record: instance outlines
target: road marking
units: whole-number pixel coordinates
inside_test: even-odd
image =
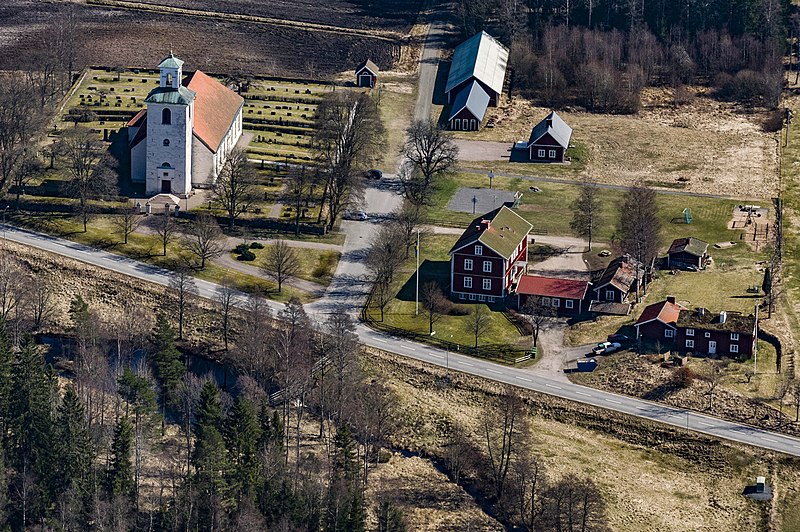
[[[470,363],[466,362],[462,362],[464,361],[460,362],[462,364],[467,366],[474,367],[474,365]]]
[[[591,397],[591,394],[579,391],[575,391],[576,394],[584,396]]]
[[[608,398],[604,399],[608,402],[616,404],[622,404],[621,402],[613,399]]]
[[[706,426],[713,426],[713,424],[711,423],[706,422],[702,421],[697,421],[697,423]]]
[[[407,346],[402,346],[409,350],[414,351],[416,351],[416,349],[412,347],[405,345]]]
[[[498,374],[503,374],[502,372],[491,368],[487,368],[487,371]]]
[[[774,443],[778,443],[778,441],[777,440],[765,437],[762,436],[761,438],[762,440]]]
[[[446,357],[432,353],[429,352],[428,355],[439,359],[443,359]]]
[[[548,387],[557,389],[561,390],[562,388],[562,387],[546,383],[545,386]]]
[[[389,343],[386,340],[378,338],[377,341],[384,343]]]
[[[532,380],[524,377],[516,376],[517,379],[522,380],[528,382],[532,382]]]

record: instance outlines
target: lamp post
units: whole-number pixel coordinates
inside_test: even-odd
[[[417,228],[417,237],[415,253],[416,253],[416,271],[415,280],[416,284],[415,307],[415,315],[419,315],[419,283],[420,271],[419,267],[420,247],[420,232]]]
[[[490,170],[488,173],[489,182],[490,186],[489,188],[492,189],[493,187],[493,180],[495,176],[493,170]]]

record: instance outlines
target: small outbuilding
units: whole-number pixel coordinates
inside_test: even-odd
[[[528,141],[517,144],[516,149],[522,148],[527,151],[527,158],[530,162],[547,163],[563,163],[566,157],[566,153],[569,146],[573,130],[555,111],[551,111],[548,115],[533,128]]]
[[[366,88],[374,88],[377,84],[379,71],[379,67],[369,59],[367,59],[358,66],[355,71],[356,86]]]
[[[450,129],[456,131],[475,131],[479,130],[482,124],[490,101],[490,97],[477,81],[474,81],[464,89],[458,93],[451,109],[451,113],[448,121]]]
[[[523,275],[520,279],[516,289],[518,309],[523,309],[530,298],[542,306],[551,308],[556,314],[572,316],[581,314],[584,309],[584,301],[589,290],[589,283],[586,281],[530,275]]]
[[[746,486],[743,491],[743,495],[752,499],[760,501],[766,501],[772,499],[772,488],[766,482],[766,478],[763,476],[757,476],[755,484]]]
[[[682,268],[691,267],[699,269],[704,269],[710,260],[710,256],[708,253],[709,244],[695,237],[686,237],[675,239],[672,243],[667,254],[667,264],[669,268]]]

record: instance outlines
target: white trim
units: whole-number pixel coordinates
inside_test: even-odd
[[[688,338],[688,336],[694,337],[695,335],[695,329],[693,328],[687,328],[685,332],[685,334]]]
[[[686,340],[685,348],[694,348],[694,341],[692,340]]]
[[[464,261],[464,270],[467,271],[473,271],[473,259],[469,258],[465,258]]]
[[[565,299],[565,309],[573,309],[574,307],[574,301],[571,299]]]
[[[664,337],[667,338],[674,338],[675,336],[675,331],[674,329],[670,327],[671,328],[666,328],[664,331]]]
[[[730,352],[733,353],[739,353],[739,348],[738,344],[731,344],[730,347]]]
[[[466,288],[472,289],[473,287],[473,280],[471,276],[465,276],[463,279],[463,286],[466,290]]]
[[[482,289],[485,290],[492,290],[492,279],[490,278],[485,278],[483,279],[482,280]],[[487,285],[487,281],[488,283],[488,288]]]

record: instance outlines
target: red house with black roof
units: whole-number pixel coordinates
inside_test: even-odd
[[[451,273],[451,297],[460,300],[493,302],[504,299],[510,294],[512,286],[524,272],[527,264],[528,236],[533,226],[505,205],[473,220],[450,251]]]

